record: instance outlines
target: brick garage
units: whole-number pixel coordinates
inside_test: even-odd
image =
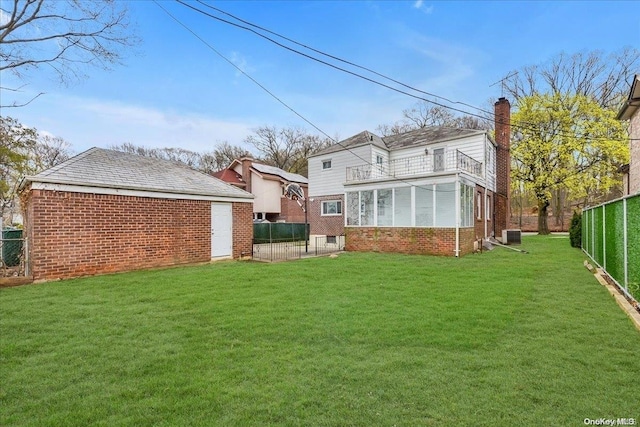
[[[91,149],[58,166],[26,180],[22,191],[28,252],[29,271],[34,280],[49,280],[148,268],[210,261],[212,257],[212,203],[229,204],[231,213],[232,248],[229,257],[236,258],[250,255],[253,235],[251,195],[207,175],[199,173],[179,164],[100,149]],[[109,177],[114,177],[118,180],[108,187]],[[182,187],[182,193],[175,192],[178,187]]]

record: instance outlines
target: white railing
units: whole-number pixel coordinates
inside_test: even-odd
[[[422,175],[439,172],[447,172],[464,171],[477,176],[482,176],[482,165],[483,164],[457,150],[450,152],[444,153],[440,155],[436,154],[415,156],[397,159],[390,161],[388,168],[383,165],[379,165],[365,164],[346,168],[346,182],[360,182],[379,179],[390,178],[403,178]]]

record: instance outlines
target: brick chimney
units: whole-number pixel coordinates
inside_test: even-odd
[[[251,175],[251,171],[250,169],[254,160],[252,157],[245,156],[247,157],[241,157],[240,161],[242,166],[242,179],[245,181],[246,185],[245,191],[250,192],[252,191]]]
[[[510,156],[510,102],[505,98],[501,96],[495,104],[495,140],[497,145],[496,156],[496,184],[495,207],[495,236],[499,239],[502,235],[502,230],[508,228],[510,217],[510,165],[511,161]]]

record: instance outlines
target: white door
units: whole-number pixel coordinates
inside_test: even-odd
[[[232,256],[232,205],[229,203],[211,203],[211,258]]]

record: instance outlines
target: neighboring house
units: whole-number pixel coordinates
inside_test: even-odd
[[[628,98],[619,112],[617,118],[620,120],[629,120],[630,156],[630,163],[621,169],[624,174],[623,181],[624,186],[623,193],[626,195],[640,193],[640,75],[635,74]]]
[[[500,238],[509,218],[508,203],[510,184],[510,104],[504,97],[496,103],[496,141],[486,131],[432,127],[382,138],[366,131],[345,140],[309,157],[309,211],[311,235],[331,237],[346,234],[346,250],[353,250],[451,255],[457,256],[472,252],[478,239],[494,236]]]
[[[98,148],[92,148],[66,161],[34,176],[26,177],[21,186],[28,251],[28,273],[36,280],[48,280],[172,265],[204,262],[219,258],[238,258],[252,255],[252,195],[217,179],[178,163]]]
[[[305,222],[304,204],[300,204],[285,197],[285,187],[291,183],[299,184],[306,197],[308,188],[308,179],[301,175],[288,172],[276,167],[260,163],[249,157],[234,160],[227,168],[213,174],[213,176],[253,194],[255,198],[253,208],[254,220],[267,220],[271,222],[296,222],[301,223]]]

